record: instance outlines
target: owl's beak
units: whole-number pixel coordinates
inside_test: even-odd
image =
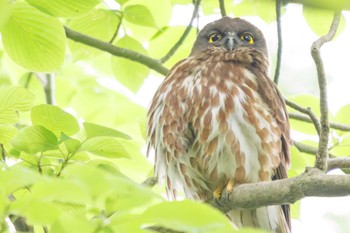
[[[231,52],[235,48],[236,42],[234,38],[232,38],[234,37],[230,35],[228,36],[227,37],[225,42],[225,46],[227,50]]]

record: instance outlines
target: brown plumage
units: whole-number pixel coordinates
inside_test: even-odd
[[[275,85],[268,77],[268,65],[266,43],[261,31],[247,21],[237,18],[225,17],[204,27],[199,34],[189,57],[179,62],[172,68],[154,96],[148,115],[148,131],[149,145],[155,149],[155,172],[160,180],[165,179],[168,196],[176,199],[176,189],[183,189],[188,198],[206,200],[213,197],[218,198],[224,188],[231,190],[235,185],[286,178],[290,159],[289,149],[290,145],[289,124],[284,101]],[[237,227],[250,226],[283,233],[290,232],[289,205],[264,207],[253,210],[233,210],[228,215]]]

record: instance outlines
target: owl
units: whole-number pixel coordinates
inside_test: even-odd
[[[176,190],[183,190],[187,198],[205,201],[214,198],[219,199],[223,190],[230,192],[238,185],[287,178],[287,170],[290,164],[290,155],[289,148],[291,144],[289,122],[284,101],[276,86],[269,77],[268,53],[265,39],[261,31],[249,22],[239,18],[224,17],[205,26],[199,33],[188,58],[179,62],[171,69],[153,97],[148,113],[148,145],[155,150],[155,173],[160,181],[164,180],[169,198],[176,198]],[[227,215],[236,227],[254,227],[276,232],[290,232],[290,223],[289,204],[280,206],[269,206],[256,209],[230,211]]]

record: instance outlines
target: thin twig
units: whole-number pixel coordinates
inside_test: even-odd
[[[317,154],[318,149],[319,148],[315,147],[309,145],[303,144],[305,143],[298,142],[294,140],[293,141],[293,145],[301,152],[306,153],[312,155],[316,156],[315,155]],[[335,158],[336,156],[330,153],[329,152],[329,157],[331,158]]]
[[[90,46],[109,53],[113,55],[125,58],[142,64],[154,70],[163,75],[167,74],[169,70],[165,67],[157,60],[151,58],[140,53],[127,49],[114,46],[107,42],[102,41],[98,39],[88,36],[73,30],[66,27],[64,27],[66,34],[66,36],[74,41]]]
[[[309,116],[305,116],[305,115],[294,112],[289,112],[288,115],[290,119],[293,119],[305,122],[312,123],[313,123]],[[350,131],[350,125],[342,124],[333,122],[329,122],[329,124],[330,128],[342,131]]]
[[[313,155],[316,155],[317,152],[317,148],[312,146],[307,145],[293,140],[293,145],[301,152]]]
[[[29,72],[26,79],[24,86],[26,88],[28,88],[33,76],[33,72]]]
[[[312,112],[311,108],[307,107],[308,108],[305,108],[293,102],[286,99],[285,98],[285,103],[290,107],[298,111],[308,115],[313,123],[318,134],[320,136],[321,128],[320,122],[316,115]]]
[[[194,6],[194,8],[190,22],[186,28],[184,32],[180,38],[169,51],[166,55],[159,60],[161,64],[165,62],[174,54],[184,41],[189,34],[192,27],[193,22],[197,15],[199,8],[201,0],[196,0]]]
[[[119,19],[120,20],[114,33],[112,37],[109,42],[109,43],[113,43],[113,42],[117,36],[118,35],[121,24],[122,24],[123,16],[122,12],[120,12]]]
[[[274,81],[276,85],[278,84],[280,71],[282,54],[282,36],[281,17],[281,5],[282,0],[276,0],[276,14],[277,30],[278,42],[277,57],[276,66],[275,68]]]
[[[226,10],[225,7],[225,2],[224,1],[226,0],[219,0],[220,11],[222,16],[222,17],[227,16]]]
[[[317,71],[320,94],[320,100],[321,122],[321,128],[318,152],[316,157],[316,161],[315,166],[323,171],[327,171],[328,147],[329,127],[328,112],[327,89],[327,82],[323,62],[320,53],[320,49],[324,43],[331,41],[334,37],[338,27],[340,20],[340,16],[341,16],[340,12],[335,12],[333,20],[329,31],[327,35],[321,37],[315,41],[311,47],[311,54],[314,60],[316,67]]]
[[[45,75],[46,82],[44,86],[44,88],[47,104],[54,105],[56,104],[55,91],[55,75],[51,73]]]
[[[2,158],[3,162],[6,162],[6,156],[7,158],[6,153],[6,152],[3,144],[1,143],[0,142],[0,146]]]

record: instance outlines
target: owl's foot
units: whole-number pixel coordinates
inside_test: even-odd
[[[213,195],[216,200],[219,200],[221,196],[222,191],[224,187],[224,185],[221,185],[219,186],[214,190]]]
[[[226,187],[227,194],[228,193],[232,193],[234,189],[235,183],[236,182],[232,179],[230,179],[227,184]]]
[[[219,201],[223,192],[223,190],[226,190],[226,194],[228,195],[233,192],[235,184],[235,181],[233,179],[229,179],[227,183],[219,186],[214,190],[213,195],[216,203],[221,206],[220,202]]]

